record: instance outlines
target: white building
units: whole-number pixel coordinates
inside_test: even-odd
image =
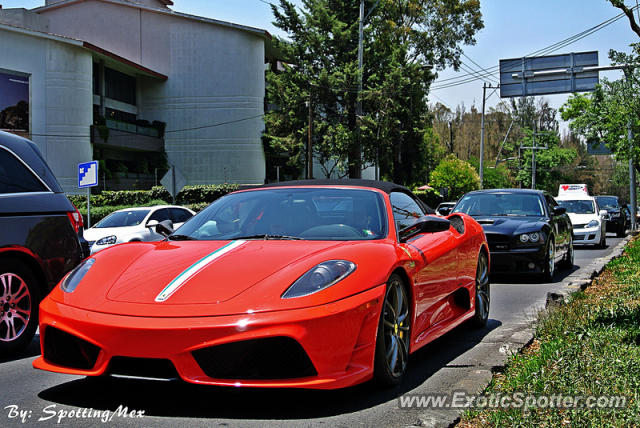
[[[270,34],[263,30],[181,13],[168,9],[172,2],[168,0],[47,0],[45,5],[35,9],[0,9],[0,110],[12,105],[10,95],[28,82],[28,127],[24,133],[39,145],[60,182],[67,191],[77,191],[77,164],[91,159],[113,161],[131,169],[158,156],[163,150],[191,184],[210,184],[228,182],[251,184],[265,182],[265,162],[261,139],[263,123],[265,84],[265,51],[269,49]],[[5,120],[4,126],[0,115],[0,127],[18,123]],[[145,119],[150,124],[156,121],[156,128],[145,126]],[[162,123],[167,123],[162,137]]]

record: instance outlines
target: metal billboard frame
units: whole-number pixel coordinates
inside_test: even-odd
[[[588,51],[565,54],[533,57],[526,57],[500,60],[500,98],[546,95],[573,92],[586,92],[595,90],[595,86],[599,83],[598,63],[598,51]]]

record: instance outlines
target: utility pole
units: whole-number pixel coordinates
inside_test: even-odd
[[[483,189],[483,171],[484,149],[485,122],[485,114],[486,92],[487,85],[485,81],[483,84],[483,95],[482,106],[481,129],[480,152],[479,160],[480,189]]]
[[[630,116],[627,123],[627,135],[629,147],[629,168],[630,202],[631,206],[630,210],[631,214],[631,231],[636,230],[637,201],[636,188],[636,175],[634,157],[633,137],[632,126],[632,120]],[[631,80],[632,76],[632,68],[627,66],[622,68],[628,85],[630,90],[632,88],[632,84]]]
[[[630,152],[629,165],[630,187],[630,202],[631,206],[630,210],[631,214],[631,229],[632,231],[636,229],[637,202],[636,187],[636,177],[634,161],[633,148],[633,136],[631,124],[631,120],[629,118],[628,125],[628,139]]]
[[[537,146],[536,148],[535,129],[532,135],[533,140],[532,157],[532,180],[531,189],[535,190],[536,186],[536,160],[535,155],[536,157],[536,152]]]
[[[358,87],[356,109],[356,126],[359,128],[358,122],[363,114],[362,99],[361,99],[363,87],[363,40],[364,36],[363,32],[364,28],[364,22],[381,1],[379,0],[374,4],[365,16],[365,4],[364,0],[360,0],[359,17],[358,40]],[[357,154],[355,159],[353,161],[357,171],[356,176],[350,178],[361,178],[362,170],[362,158],[360,137],[360,133],[358,130],[358,139],[355,147],[352,153]]]
[[[312,105],[311,90],[309,90],[308,109],[308,115],[309,113],[308,122],[308,131],[307,154],[307,179],[313,179],[313,164],[312,141]]]
[[[361,178],[361,155],[362,157],[361,148],[361,143],[360,138],[361,138],[359,122],[363,114],[362,100],[363,80],[363,37],[364,21],[365,17],[364,12],[364,0],[361,0],[359,12],[358,43],[358,88],[356,108],[356,125],[358,128],[356,146],[353,151],[353,153],[357,158],[350,161],[354,163],[356,176],[350,178]]]

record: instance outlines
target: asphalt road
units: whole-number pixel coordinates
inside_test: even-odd
[[[460,327],[411,356],[405,381],[393,389],[382,390],[369,383],[338,391],[240,389],[190,385],[185,383],[114,378],[94,379],[43,372],[32,368],[32,362],[39,353],[38,336],[25,353],[14,359],[0,361],[0,426],[54,426],[59,422],[68,426],[167,426],[245,426],[249,427],[276,426],[345,426],[430,426],[439,414],[418,409],[399,409],[398,398],[404,394],[464,391],[472,394],[477,381],[490,379],[496,360],[504,359],[509,352],[509,343],[525,343],[528,339],[520,333],[544,306],[547,292],[555,290],[570,271],[561,269],[552,284],[540,284],[524,275],[504,278],[495,278],[492,284],[490,322],[485,330],[471,330],[467,327]],[[606,249],[576,248],[574,272],[595,259],[607,255],[620,240],[610,233]],[[120,406],[121,414],[113,414]],[[129,411],[125,416],[121,413],[125,408]]]

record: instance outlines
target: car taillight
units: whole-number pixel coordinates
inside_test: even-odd
[[[76,211],[71,212],[67,212],[70,221],[72,225],[76,232],[77,234],[83,227],[83,218],[79,211],[78,210],[74,204],[74,210]]]

